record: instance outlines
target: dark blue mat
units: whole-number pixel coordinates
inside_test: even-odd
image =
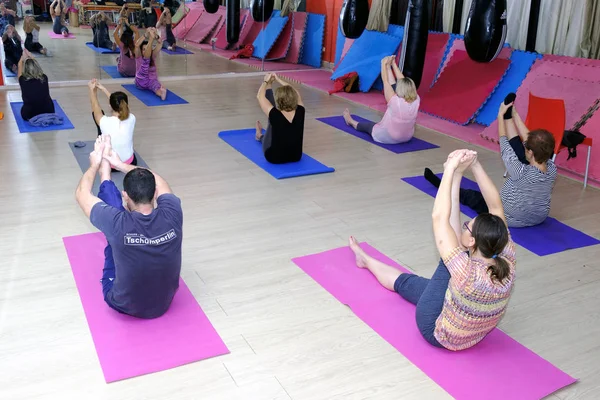
[[[266,26],[259,34],[256,38],[253,43],[254,48],[253,57],[256,57],[260,59],[264,59],[279,37],[286,25],[289,18],[279,16],[278,11],[275,15],[275,12]]]
[[[176,47],[174,52],[165,48],[162,48],[162,51],[170,55],[177,55],[194,54],[194,53],[184,48],[180,47]]]
[[[164,101],[151,91],[147,90],[138,89],[134,84],[124,84],[123,87],[147,106],[162,106],[169,105],[188,104],[188,102],[182,98],[170,91],[168,91],[166,99]]]
[[[94,51],[101,54],[119,54],[119,50],[114,51],[110,49],[103,48],[99,48],[93,45],[93,42],[86,42],[86,46],[93,50]]]
[[[115,79],[126,78],[119,73],[117,66],[108,65],[106,66],[101,66],[101,67],[111,78]]]
[[[325,15],[308,13],[305,33],[304,42],[302,45],[300,64],[308,65],[317,68],[321,68],[323,43],[325,35]]]
[[[508,94],[512,92],[516,93],[525,78],[536,60],[543,57],[541,55],[518,50],[514,50],[510,59],[511,63],[507,72],[494,92],[479,112],[476,118],[476,122],[483,125],[488,126],[496,120],[500,105]]]
[[[320,121],[368,142],[397,154],[405,153],[436,148],[440,147],[438,146],[414,137],[408,142],[400,144],[384,144],[375,142],[371,136],[365,133],[356,130],[345,123],[343,116],[331,116],[333,117],[317,118]],[[351,116],[358,122],[370,122],[370,121],[361,117],[354,115]]]
[[[54,99],[55,113],[61,116],[64,120],[62,125],[54,125],[46,127],[36,127],[23,120],[21,116],[21,110],[23,103],[21,102],[11,102],[10,105],[19,129],[20,133],[26,133],[46,131],[52,131],[74,129],[73,125],[69,119],[56,100]]]
[[[303,154],[302,158],[299,162],[283,164],[272,164],[266,161],[262,149],[262,144],[255,139],[255,129],[243,129],[239,130],[223,131],[218,134],[219,137],[258,166],[270,174],[277,179],[283,179],[318,174],[334,172],[335,169],[327,166],[307,155]]]
[[[540,256],[544,256],[559,253],[567,250],[580,248],[599,244],[600,241],[582,232],[568,226],[553,218],[548,217],[542,224],[525,228],[510,228],[513,241],[530,251]],[[401,179],[414,187],[435,198],[438,190],[422,176],[415,176]],[[468,189],[479,190],[477,183],[463,177],[461,184],[461,188]],[[475,211],[468,207],[461,205],[461,212],[474,219],[478,215]],[[440,178],[443,174],[437,174]]]

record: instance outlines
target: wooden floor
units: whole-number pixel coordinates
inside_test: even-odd
[[[320,123],[315,118],[341,113],[345,107],[366,118],[379,118],[377,114],[315,91],[301,88],[307,109],[304,152],[336,169],[336,173],[277,181],[216,137],[221,130],[251,127],[261,115],[254,96],[262,76],[171,81],[167,87],[190,102],[186,105],[148,108],[130,96],[131,109],[137,117],[135,147],[150,166],[166,178],[182,201],[185,214],[182,275],[232,354],[108,385],[104,381],[61,238],[95,231],[74,202],[74,190],[82,174],[67,142],[93,139],[97,133],[90,116],[87,87],[65,87],[51,90],[75,126],[73,130],[20,135],[8,103],[21,97],[18,91],[0,91],[0,111],[6,115],[0,123],[0,219],[3,228],[0,234],[0,399],[304,399],[449,399],[449,395],[292,263],[289,259],[345,245],[351,233],[418,273],[429,277],[438,263],[429,220],[434,200],[401,181],[401,177],[420,174],[427,165],[439,171],[449,152],[466,144],[420,127],[416,136],[440,145],[439,149],[396,155]],[[510,307],[500,327],[517,340],[581,381],[549,398],[556,399],[600,399],[600,246],[596,246],[541,258],[518,247],[518,277]],[[551,216],[600,239],[600,192],[559,176],[554,193]],[[482,164],[500,186],[503,170],[498,155],[478,148]],[[502,371],[498,371],[498,385],[502,385]]]

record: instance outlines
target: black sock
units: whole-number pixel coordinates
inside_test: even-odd
[[[504,100],[504,104],[507,105],[515,101],[516,97],[516,94],[511,92],[506,96]],[[512,107],[513,109],[512,105],[505,113],[504,115],[504,119],[507,120],[512,118]]]
[[[441,179],[436,175],[428,168],[425,168],[424,172],[424,176],[427,181],[428,181],[437,188],[439,189],[440,183],[441,185]]]

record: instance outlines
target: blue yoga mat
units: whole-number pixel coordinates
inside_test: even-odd
[[[162,48],[162,51],[170,55],[177,55],[194,54],[194,53],[184,48],[180,47],[176,47],[174,52],[165,48]]]
[[[304,42],[302,45],[300,63],[318,68],[321,68],[323,43],[325,34],[325,15],[308,13],[305,33]]]
[[[535,226],[524,228],[510,228],[513,241],[530,251],[540,256],[544,256],[559,253],[567,250],[580,248],[599,244],[600,241],[582,232],[568,226],[553,218],[548,217],[542,224]],[[437,195],[437,189],[422,176],[418,176],[401,179],[425,193],[433,197]],[[463,177],[461,184],[461,188],[475,190],[479,190],[477,183]],[[476,217],[477,213],[469,207],[461,205],[461,212],[472,218]],[[440,178],[443,174],[437,174]]]
[[[423,150],[438,148],[439,146],[414,137],[408,142],[400,144],[384,144],[375,142],[371,136],[365,133],[356,130],[345,123],[343,116],[331,116],[333,117],[317,118],[320,121],[368,142],[397,154],[405,153]],[[354,115],[351,116],[358,122],[370,122],[370,121],[361,117]]]
[[[117,66],[107,65],[105,66],[101,66],[101,67],[111,78],[115,79],[126,78],[120,74],[118,70]]]
[[[499,107],[507,95],[512,92],[516,93],[526,76],[537,59],[541,59],[543,55],[531,53],[518,50],[514,50],[510,59],[511,63],[507,72],[496,89],[480,111],[476,118],[476,122],[483,125],[488,126],[496,120]]]
[[[23,120],[21,116],[21,110],[23,103],[21,102],[11,102],[10,105],[19,129],[20,133],[26,133],[46,131],[52,131],[74,129],[73,125],[69,119],[56,100],[53,100],[55,108],[55,113],[59,115],[63,118],[63,125],[54,125],[46,127],[36,127]]]
[[[110,49],[103,48],[99,48],[93,45],[93,42],[86,42],[86,46],[93,50],[94,51],[101,54],[119,54],[119,50],[114,51]]]
[[[3,64],[2,66],[2,70],[4,77],[16,77],[16,74],[10,70],[6,69]]]
[[[368,92],[371,88],[376,80],[380,76],[381,68],[381,61],[384,57],[396,54],[401,42],[401,38],[376,31],[371,31],[365,30],[361,36],[354,42],[331,77],[331,81],[351,72],[356,72],[359,76],[359,90],[362,92]]]
[[[253,57],[256,57],[260,59],[264,59],[279,37],[287,23],[289,17],[281,17],[278,12],[277,15],[273,15],[264,29],[260,31],[259,35],[256,38],[253,43],[254,48]]]
[[[224,131],[219,133],[218,136],[227,143],[250,160],[277,179],[283,179],[318,174],[334,172],[335,169],[327,166],[307,155],[303,154],[302,158],[299,162],[283,164],[272,164],[265,160],[262,148],[262,144],[255,139],[255,129],[243,129],[239,130]]]
[[[168,90],[166,99],[164,101],[160,98],[154,93],[148,90],[139,89],[133,84],[125,84],[121,85],[134,96],[147,106],[151,107],[154,106],[177,105],[180,104],[188,104],[187,101]]]

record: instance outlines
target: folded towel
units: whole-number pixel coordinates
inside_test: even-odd
[[[44,114],[40,114],[32,118],[28,121],[32,126],[39,127],[46,127],[52,125],[63,125],[64,121],[63,117],[57,114],[53,113],[46,113]]]

